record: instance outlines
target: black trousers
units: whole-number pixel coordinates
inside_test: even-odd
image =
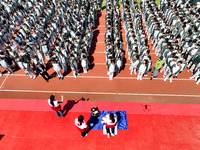
[[[45,71],[44,72],[40,74],[45,80],[46,80],[50,79],[50,75]]]
[[[111,134],[112,132],[114,135],[114,128],[116,127],[112,128],[108,128],[106,125],[106,128],[107,134]],[[111,129],[111,133],[110,133],[110,129]]]

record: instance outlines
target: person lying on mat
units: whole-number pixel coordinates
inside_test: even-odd
[[[110,134],[111,136],[115,136],[115,127],[118,121],[117,116],[116,114],[111,113],[109,114],[104,117],[102,117],[102,122],[103,120],[106,124],[106,130],[108,138],[110,138]]]

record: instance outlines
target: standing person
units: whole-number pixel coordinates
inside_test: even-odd
[[[4,58],[0,57],[0,67],[4,68],[9,74],[14,73],[12,69],[8,64],[5,59],[5,56]]]
[[[59,61],[61,65],[64,70],[64,72],[67,72],[67,58],[61,53],[59,53]]]
[[[85,121],[84,122],[84,118],[81,114],[79,117],[75,119],[75,124],[77,128],[81,133],[81,137],[83,137],[87,136],[87,129],[88,127]]]
[[[78,72],[78,65],[76,60],[73,54],[70,55],[70,60],[69,61],[71,69],[75,78],[78,76],[76,75],[80,75]]]
[[[63,112],[62,112],[60,103],[63,103],[63,96],[61,96],[61,101],[55,100],[55,94],[53,94],[53,96],[52,94],[48,100],[48,102],[51,107],[53,111],[55,111],[56,114],[59,118],[60,116],[64,117]]]
[[[102,11],[102,6],[103,0],[98,0],[98,4],[99,4],[100,11]]]
[[[150,80],[151,80],[159,75],[158,74],[158,73],[163,65],[163,58],[164,57],[160,56],[155,65],[152,71],[152,74]]]
[[[111,63],[109,67],[109,72],[108,70],[109,74],[109,80],[113,80],[115,69],[115,64],[113,60],[111,60]]]
[[[87,71],[89,67],[88,66],[89,62],[86,56],[87,55],[83,55],[83,57],[81,59],[81,65],[83,69],[84,73],[87,73]]]
[[[24,68],[30,77],[31,80],[32,78],[35,79],[36,77],[36,75],[33,70],[32,67],[31,63],[26,59],[22,59],[22,64],[24,67]]]
[[[53,67],[57,74],[59,78],[60,81],[61,77],[63,81],[64,77],[61,71],[61,69],[62,69],[60,65],[56,60],[55,58],[52,58],[52,63]]]
[[[44,65],[43,64],[39,64],[38,62],[36,69],[37,74],[41,75],[48,83],[50,78],[51,78],[49,74],[48,74],[46,69]]]
[[[143,62],[139,67],[137,80],[142,80],[142,78],[147,69],[147,60],[144,60]]]
[[[115,136],[115,131],[114,133],[115,129],[116,124],[117,126],[118,119],[116,114],[110,113],[111,114],[106,115],[108,116],[102,117],[102,122],[103,120],[106,124],[106,129],[108,138],[110,138],[110,134],[111,136]]]

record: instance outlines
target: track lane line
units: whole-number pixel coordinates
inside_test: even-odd
[[[2,88],[5,82],[9,75],[10,74],[7,74],[0,87],[0,90]]]
[[[106,76],[79,76],[76,78],[93,78],[100,79],[98,78],[107,79],[110,77]],[[136,77],[114,77],[114,79],[112,80],[119,79],[130,79],[135,80],[138,78]],[[194,80],[187,78],[189,79],[185,78],[173,78],[173,82],[174,80],[183,81],[194,81]],[[24,74],[11,74],[13,75],[9,75],[12,76],[27,76]],[[164,78],[155,78],[152,80],[164,80]],[[69,78],[74,78],[74,76],[68,75],[66,76],[64,77],[67,78],[65,77]],[[148,80],[151,78],[143,77],[144,80]],[[52,77],[57,77],[55,76],[54,76]],[[6,75],[5,73],[4,75]]]
[[[200,98],[200,95],[192,95],[176,94],[154,94],[138,93],[120,93],[104,92],[86,92],[70,91],[48,91],[32,90],[14,90],[4,89],[0,89],[0,93],[1,91],[6,92],[16,92],[33,93],[55,93],[72,94],[82,94],[99,95],[111,95],[128,96],[149,96],[162,97],[160,96],[165,97],[193,97]]]

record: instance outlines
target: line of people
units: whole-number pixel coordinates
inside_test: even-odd
[[[123,68],[124,62],[124,56],[122,38],[121,31],[120,14],[119,5],[117,0],[107,0],[106,7],[106,11],[107,11],[105,19],[106,20],[105,23],[106,30],[105,35],[105,42],[106,46],[105,50],[106,58],[105,58],[107,69],[107,73],[109,76],[109,80],[112,80],[115,74],[119,74],[121,69]]]
[[[159,6],[157,6],[154,0],[149,0],[145,1],[141,1],[142,18],[147,29],[148,38],[152,40],[153,50],[155,50],[156,57],[163,57],[163,67],[160,72],[164,72],[163,76],[165,77],[164,80],[165,82],[169,77],[171,82],[174,77],[177,77],[186,67],[189,71],[193,71],[193,74],[191,78],[196,78],[196,84],[199,84],[200,80],[200,75],[199,71],[200,67],[200,23],[199,19],[200,11],[200,6],[194,5],[192,1],[178,0],[168,1],[170,0],[161,0]]]
[[[97,18],[98,4],[96,0],[92,1],[82,0],[57,1],[47,0],[33,0],[29,1],[25,0],[19,1],[11,1],[3,0],[0,6],[0,10],[1,14],[0,19],[0,26],[2,30],[0,32],[0,66],[10,73],[13,73],[15,69],[20,68],[28,75],[32,78],[37,77],[33,70],[39,64],[40,64],[46,67],[48,61],[53,67],[59,78],[59,79],[63,78],[62,68],[66,72],[69,65],[75,78],[79,74],[78,71],[79,64],[82,66],[84,73],[87,73],[89,63],[88,58],[93,36],[93,30],[95,26],[95,21]]]
[[[150,54],[150,50],[149,48],[148,41],[143,25],[142,17],[140,14],[140,10],[136,1],[130,0],[122,0],[122,4],[124,27],[126,36],[127,48],[128,53],[130,61],[130,74],[134,73],[135,75],[138,70],[138,75],[137,80],[142,80],[143,76],[148,74],[152,67],[152,62]]]

